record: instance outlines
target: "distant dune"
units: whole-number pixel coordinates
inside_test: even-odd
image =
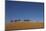
[[[6,27],[5,29],[8,30],[18,30],[29,29],[37,29],[44,28],[44,23],[40,22],[14,22],[16,23],[12,23],[6,24],[5,28]]]

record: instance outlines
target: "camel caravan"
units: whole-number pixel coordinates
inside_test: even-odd
[[[29,22],[33,20],[29,20],[27,19],[23,20],[17,19],[19,20],[12,20],[9,22]]]

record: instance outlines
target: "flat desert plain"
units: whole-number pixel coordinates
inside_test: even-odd
[[[7,24],[5,26],[6,31],[7,30],[18,30],[29,29],[39,29],[44,28],[44,23],[42,22],[15,22]]]

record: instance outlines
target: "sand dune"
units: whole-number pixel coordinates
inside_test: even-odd
[[[45,26],[43,24],[45,23],[39,22],[15,22],[17,23],[12,23],[6,24],[6,30],[16,30],[21,29],[19,30],[24,29],[36,29],[43,28]]]

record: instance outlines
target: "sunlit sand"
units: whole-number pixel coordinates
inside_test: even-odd
[[[29,29],[39,29],[44,28],[44,23],[42,22],[14,22],[12,23],[6,24],[6,30],[18,30]]]

